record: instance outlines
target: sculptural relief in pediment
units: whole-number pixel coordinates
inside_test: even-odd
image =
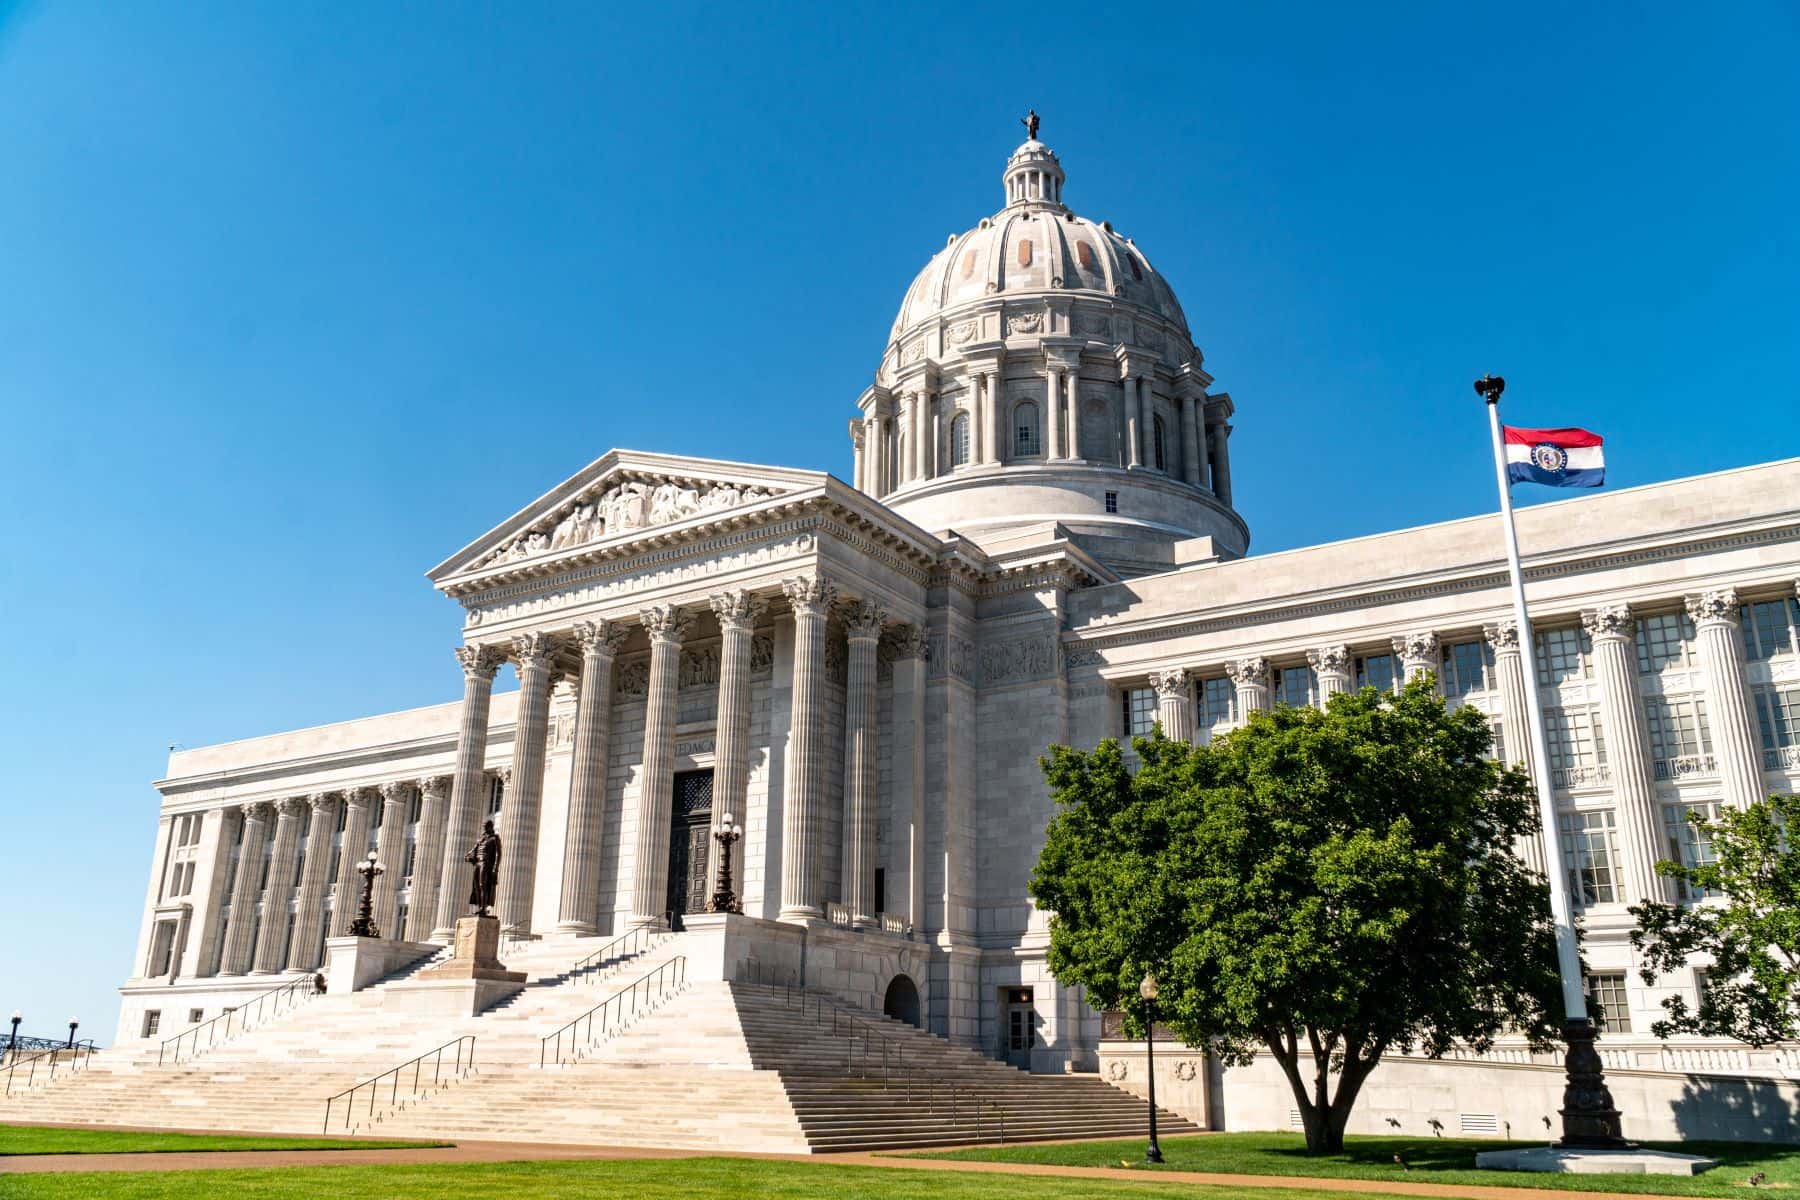
[[[726,481],[661,478],[617,480],[601,481],[580,496],[564,504],[500,546],[469,564],[471,568],[494,566],[607,539],[641,529],[677,522],[688,518],[759,502],[781,494],[781,490]]]

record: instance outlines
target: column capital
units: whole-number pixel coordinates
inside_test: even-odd
[[[1709,623],[1735,625],[1739,623],[1739,602],[1735,588],[1721,588],[1684,596],[1684,603],[1687,613],[1696,626]]]
[[[498,646],[483,644],[469,644],[456,648],[454,652],[467,678],[491,681],[505,657]]]
[[[272,806],[268,801],[254,801],[241,803],[236,806],[242,818],[247,821],[251,819],[266,820],[270,813]]]
[[[848,639],[874,641],[880,639],[888,614],[876,603],[867,599],[850,603],[843,614]]]
[[[554,635],[543,631],[533,631],[513,637],[510,644],[510,656],[521,676],[525,671],[535,669],[547,672],[552,670],[560,642]]]
[[[351,809],[368,808],[376,789],[367,786],[345,788],[342,793],[347,808]]]
[[[326,809],[334,805],[339,798],[339,794],[335,792],[322,791],[310,794],[307,798],[309,805],[315,812]]]
[[[746,588],[711,595],[708,599],[722,630],[750,632],[766,607],[766,601]]]
[[[1270,673],[1268,658],[1263,657],[1249,657],[1229,662],[1226,666],[1227,672],[1235,686],[1268,686]]]
[[[678,605],[667,604],[647,607],[640,611],[640,619],[654,644],[678,645],[686,638],[692,627],[692,615]]]
[[[1596,642],[1604,639],[1624,641],[1632,639],[1635,634],[1635,628],[1629,604],[1605,604],[1580,613],[1581,623],[1591,639]]]
[[[1351,658],[1348,646],[1341,644],[1318,647],[1307,651],[1306,655],[1308,663],[1317,674],[1335,674],[1344,675],[1349,673]]]
[[[1151,684],[1160,699],[1185,695],[1189,678],[1186,669],[1177,667],[1153,672],[1150,677]]]
[[[574,625],[573,632],[584,658],[610,658],[615,656],[624,643],[629,633],[627,627],[610,620],[581,621]]]
[[[928,636],[924,628],[918,625],[899,625],[892,628],[889,638],[896,660],[910,660],[914,659],[929,660],[929,643]]]
[[[1483,630],[1485,639],[1497,655],[1509,653],[1518,653],[1520,649],[1519,629],[1516,622],[1510,619],[1505,619],[1484,625]]]
[[[1438,647],[1438,635],[1433,631],[1417,631],[1407,633],[1392,639],[1392,645],[1395,653],[1405,662],[1423,662],[1435,666]]]
[[[283,797],[273,803],[279,816],[292,818],[296,817],[308,808],[307,798],[303,796]]]
[[[399,780],[390,780],[379,785],[379,791],[385,804],[395,804],[410,800],[409,790],[413,785],[407,781]]]
[[[416,785],[425,799],[437,799],[447,797],[450,793],[453,780],[451,776],[424,776],[416,780]]]
[[[823,616],[828,612],[837,595],[837,587],[823,576],[818,574],[788,578],[782,581],[783,590],[797,615],[803,614]]]

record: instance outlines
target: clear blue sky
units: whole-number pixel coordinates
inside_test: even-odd
[[[933,249],[1001,204],[1000,170],[1031,105],[1066,167],[1072,206],[1131,235],[1178,289],[1208,368],[1237,401],[1234,486],[1260,552],[1491,510],[1495,496],[1474,376],[1503,372],[1515,424],[1584,424],[1607,435],[1610,480],[1623,486],[1800,454],[1798,35],[1793,5],[1469,6],[1216,5],[871,7],[0,3],[0,529],[4,529],[5,763],[0,1012],[24,1008],[28,1029],[54,1032],[71,1013],[108,1038],[136,932],[167,745],[200,744],[455,698],[458,610],[425,583],[423,569],[613,445],[849,471],[845,421],[872,372],[905,286]]]

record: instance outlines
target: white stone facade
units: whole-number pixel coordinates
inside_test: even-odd
[[[389,868],[376,895],[376,922],[389,937],[442,942],[466,906],[468,845],[491,814],[506,845],[497,912],[510,938],[608,935],[702,906],[719,881],[713,830],[728,810],[744,828],[731,871],[745,913],[787,928],[746,971],[798,977],[878,1009],[898,974],[913,982],[927,1029],[1039,1071],[1098,1068],[1100,1017],[1045,970],[1046,924],[1025,890],[1052,808],[1036,759],[1055,741],[1087,746],[1161,721],[1171,733],[1203,739],[1255,708],[1437,669],[1448,697],[1491,714],[1508,755],[1524,753],[1519,707],[1535,683],[1549,712],[1565,857],[1588,930],[1587,961],[1644,1035],[1663,995],[1637,981],[1625,906],[1665,886],[1648,869],[1656,857],[1702,851],[1679,840],[1686,806],[1736,804],[1800,781],[1800,459],[1531,508],[1518,514],[1540,661],[1529,671],[1511,630],[1498,518],[1474,518],[1253,558],[1230,494],[1228,396],[1213,392],[1172,291],[1130,241],[1063,208],[1061,165],[1034,140],[1008,163],[1005,208],[935,256],[910,291],[852,430],[855,487],[822,473],[613,450],[449,557],[429,577],[464,609],[461,701],[172,754],[165,780],[138,949],[125,988],[119,1040],[166,1036],[322,964],[326,940],[345,933],[358,894],[353,865],[372,848]],[[521,679],[519,691],[492,692],[503,663]]]

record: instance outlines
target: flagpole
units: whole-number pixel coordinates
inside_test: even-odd
[[[1487,405],[1516,625],[1525,680],[1527,734],[1532,753],[1529,768],[1537,793],[1541,832],[1565,1014],[1566,1066],[1568,1077],[1564,1098],[1562,1147],[1616,1148],[1627,1144],[1621,1135],[1620,1118],[1604,1081],[1602,1061],[1593,1046],[1595,1030],[1587,1012],[1578,941],[1567,880],[1558,843],[1557,814],[1536,671],[1536,648],[1526,602],[1498,403],[1505,386],[1503,378],[1485,376],[1473,385]]]

